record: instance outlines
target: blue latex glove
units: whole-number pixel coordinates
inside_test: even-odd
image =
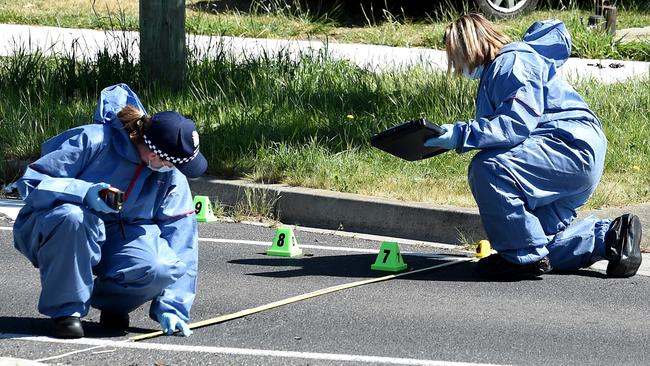
[[[167,335],[172,335],[177,329],[181,332],[183,336],[187,337],[192,334],[192,332],[187,324],[176,315],[172,313],[166,312],[158,315],[158,319],[163,331]]]
[[[447,131],[443,135],[436,137],[432,137],[428,139],[424,142],[424,146],[431,147],[439,147],[450,150],[457,149],[460,137],[460,133],[455,129],[453,124],[444,124],[440,127]]]
[[[98,212],[109,213],[117,213],[117,211],[109,207],[99,195],[99,192],[104,189],[110,187],[110,184],[104,183],[94,183],[89,189],[84,197],[83,202],[87,207],[93,210]]]

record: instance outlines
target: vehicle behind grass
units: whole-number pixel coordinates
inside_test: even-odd
[[[481,11],[483,13],[490,18],[495,19],[513,17],[522,15],[536,9],[539,0],[474,0],[475,4]]]

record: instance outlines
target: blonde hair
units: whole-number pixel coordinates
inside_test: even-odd
[[[450,24],[446,29],[444,39],[448,61],[448,73],[454,72],[457,75],[461,75],[464,67],[466,67],[470,73],[478,66],[493,60],[499,53],[502,47],[512,42],[510,38],[500,31],[489,21],[480,14],[471,13],[462,16],[456,21]]]
[[[144,133],[146,129],[151,122],[151,117],[145,114],[137,108],[131,105],[127,105],[121,110],[117,114],[117,116],[122,123],[129,134],[130,137],[136,140],[143,139]]]

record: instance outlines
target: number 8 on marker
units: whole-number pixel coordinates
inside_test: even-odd
[[[284,233],[280,233],[279,236],[277,243],[276,243],[278,247],[282,247],[284,244],[285,235]]]

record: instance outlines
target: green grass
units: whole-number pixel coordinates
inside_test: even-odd
[[[278,0],[259,2],[267,5],[252,4],[250,8],[238,9],[222,9],[218,12],[213,12],[197,6],[197,1],[188,1],[186,29],[195,34],[268,38],[319,39],[331,42],[361,43],[408,47],[419,47],[442,48],[442,35],[445,27],[450,20],[455,18],[462,9],[454,9],[448,5],[432,6],[426,8],[431,14],[408,14],[397,9],[392,13],[375,9],[373,14],[369,8],[354,15],[354,26],[350,26],[350,10],[358,7],[345,8],[337,2],[322,2],[328,5],[319,10],[308,9],[291,0]],[[135,0],[12,0],[0,1],[0,23],[10,23],[104,29],[138,30],[138,4]],[[650,61],[650,41],[636,41],[630,44],[623,43],[614,36],[588,30],[586,23],[591,11],[578,8],[570,0],[568,10],[539,10],[523,17],[497,22],[504,31],[517,40],[534,21],[556,17],[566,22],[573,37],[573,56],[591,58],[611,58]],[[640,1],[629,1],[619,7],[617,29],[650,25],[650,10]]]
[[[209,60],[189,59],[188,86],[180,94],[173,96],[149,90],[139,82],[139,66],[129,59],[101,54],[96,61],[72,61],[70,54],[52,58],[18,52],[17,57],[0,58],[0,156],[13,160],[30,160],[38,156],[40,142],[65,129],[90,122],[98,93],[103,87],[119,82],[126,82],[136,90],[150,112],[174,109],[193,118],[199,127],[202,140],[202,152],[209,158],[209,174],[225,177],[245,177],[262,182],[282,182],[295,185],[432,203],[472,206],[473,202],[466,181],[466,170],[473,153],[460,155],[449,153],[420,162],[406,162],[371,148],[368,142],[371,135],[399,121],[425,116],[435,122],[442,123],[472,118],[476,83],[420,68],[391,72],[375,73],[360,69],[348,62],[331,60],[321,54],[296,60],[282,54],[235,62],[223,53]],[[650,161],[649,140],[650,81],[634,81],[611,86],[585,82],[576,86],[602,120],[610,142],[606,171],[602,184],[589,204],[593,207],[621,205],[648,201],[650,197]],[[11,181],[6,162],[1,162],[2,184]]]

